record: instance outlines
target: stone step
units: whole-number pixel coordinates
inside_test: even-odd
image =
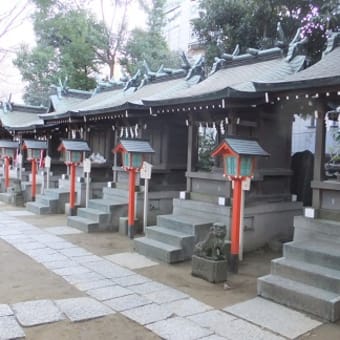
[[[60,196],[61,195],[69,195],[69,189],[61,188],[49,188],[51,189],[45,189],[44,194],[44,195],[56,198],[57,200]]]
[[[290,307],[310,313],[319,317],[333,322],[338,320],[340,317],[340,295],[336,293],[331,292],[318,288],[274,275],[269,275],[259,278],[257,287],[259,295]]]
[[[289,259],[300,261],[304,261],[308,263],[322,266],[337,270],[340,270],[340,249],[339,244],[331,242],[327,242],[319,240],[304,240],[302,241],[295,241],[284,244],[283,252],[283,256]]]
[[[82,217],[78,216],[77,216],[68,216],[67,221],[67,225],[83,231],[87,233],[100,231],[106,229],[101,229],[98,222]]]
[[[105,212],[90,208],[78,208],[77,211],[77,215],[99,223],[101,226],[104,225],[108,226],[111,225],[111,214]]]
[[[204,219],[200,217],[188,215],[183,215],[171,214],[169,215],[161,215],[157,216],[157,225],[166,228],[178,231],[186,234],[198,236],[198,240],[205,236],[207,232],[214,222],[208,219]]]
[[[189,258],[192,254],[195,243],[195,238],[193,235],[189,235],[178,231],[167,228],[165,228],[158,226],[151,226],[146,228],[146,237],[151,239],[169,244],[175,246],[180,247],[184,251],[185,257]]]
[[[280,258],[272,260],[271,265],[271,273],[274,275],[280,276],[306,284],[340,294],[340,271],[304,262],[291,260],[286,258]]]
[[[39,202],[46,205],[57,204],[58,200],[59,199],[54,197],[42,195],[37,195],[35,201],[38,202]]]
[[[141,254],[167,263],[174,263],[184,261],[184,255],[182,249],[179,247],[174,246],[158,241],[145,237],[141,237],[134,240],[134,246],[136,251]]]
[[[88,207],[94,209],[105,212],[109,213],[114,211],[114,210],[117,206],[121,206],[128,205],[128,202],[123,199],[113,201],[109,200],[102,198],[104,199],[93,199],[89,200]]]
[[[179,199],[173,199],[173,213],[181,215],[193,215],[199,217],[205,218],[208,216],[220,216],[220,219],[228,221],[230,217],[231,212],[230,207],[226,206],[219,206],[218,204],[193,200],[189,199],[185,200]]]
[[[318,238],[324,240],[335,241],[340,240],[340,222],[323,219],[317,219],[307,218],[303,216],[296,216],[294,219],[294,240],[302,240],[308,238],[313,239]]]
[[[26,210],[39,215],[45,215],[50,214],[50,207],[41,203],[37,202],[26,202]]]
[[[128,200],[129,193],[128,190],[118,188],[114,188],[104,187],[103,190],[103,197],[106,198],[125,198]]]

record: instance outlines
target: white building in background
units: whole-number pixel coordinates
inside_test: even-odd
[[[294,115],[294,120],[292,134],[292,154],[303,151],[308,150],[314,153],[315,149],[315,127],[316,129],[315,119],[312,115],[304,118],[298,115]],[[326,150],[325,150],[327,154],[333,154],[336,148],[336,142],[334,136],[339,128],[339,121],[332,121],[327,119],[326,122],[327,131],[326,134]]]
[[[204,53],[200,46],[198,39],[193,32],[191,23],[193,19],[197,18],[199,15],[198,0],[168,0],[165,13],[166,19],[166,25],[164,29],[164,35],[169,47],[173,51],[184,51],[189,57]]]

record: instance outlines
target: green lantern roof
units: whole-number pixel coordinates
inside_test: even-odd
[[[240,155],[253,156],[260,156],[267,157],[271,155],[263,149],[256,140],[247,139],[243,139],[228,137],[229,138],[225,138],[225,141],[230,147],[234,152]]]

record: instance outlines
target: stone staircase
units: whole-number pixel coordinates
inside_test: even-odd
[[[57,188],[45,189],[44,194],[37,194],[35,201],[26,203],[26,209],[31,212],[41,215],[52,214],[60,214],[65,213],[65,205],[69,200],[69,189],[61,187],[63,188]]]
[[[226,223],[229,219],[229,215],[230,211],[229,207],[223,207],[212,203],[190,200],[173,199],[173,213],[170,215],[161,215],[157,217],[157,226],[146,227],[145,236],[135,239],[135,250],[139,253],[152,258],[168,263],[175,263],[191,259],[193,252],[194,245],[205,237],[210,228],[214,222],[219,222]]]
[[[258,294],[282,304],[313,314],[323,319],[334,322],[340,319],[340,222],[336,222],[328,220],[306,218],[302,216],[297,216],[294,221],[294,241],[284,244],[283,257],[272,261],[271,266],[271,273],[258,279]]]
[[[77,208],[77,216],[69,216],[67,220],[67,225],[81,230],[86,232],[109,231],[118,231],[120,217],[127,216],[128,204],[128,191],[123,189],[105,187],[103,190],[103,199],[93,199],[89,200],[88,207],[84,208]]]

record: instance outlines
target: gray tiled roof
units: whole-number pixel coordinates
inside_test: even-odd
[[[25,138],[24,143],[28,149],[47,149],[48,147],[47,141],[37,140],[26,140]]]
[[[256,156],[269,156],[269,153],[264,150],[258,143],[256,140],[252,140],[235,138],[225,138],[225,142],[237,153],[241,155]]]
[[[103,112],[107,113],[121,111],[130,108],[145,108],[142,101],[143,98],[147,97],[160,92],[167,91],[174,87],[186,88],[187,86],[184,78],[175,78],[175,79],[160,81],[147,84],[136,91],[134,88],[130,88],[124,91],[120,88],[94,94],[91,98],[88,99],[71,106],[64,112],[61,111],[56,113],[55,112],[46,114],[40,116],[45,120],[63,118],[71,116],[82,116],[94,113]]]
[[[123,139],[119,141],[127,152],[144,153],[154,153],[154,151],[149,142],[145,140],[131,139],[127,139],[123,140]]]
[[[13,148],[14,149],[19,147],[19,143],[18,141],[4,140],[0,140],[0,147],[11,148]]]
[[[90,151],[90,149],[86,141],[82,140],[63,140],[61,144],[65,147],[66,150],[75,151]]]
[[[146,98],[142,101],[146,104],[155,105],[185,102],[231,97],[237,93],[237,96],[247,93],[255,94],[255,89],[252,82],[256,80],[272,80],[281,79],[286,76],[294,73],[301,69],[305,58],[301,56],[297,56],[293,61],[289,63],[283,58],[276,59],[230,67],[222,69],[213,74],[203,81],[189,88],[176,91],[176,88],[171,94],[171,91],[161,93],[157,95]]]
[[[156,93],[161,92],[178,85],[185,83],[184,77],[179,79],[174,79],[162,82],[152,83],[146,85],[136,91],[133,91],[129,89],[127,91],[117,90],[117,93],[113,96],[106,92],[97,95],[91,98],[91,102],[87,101],[82,103],[82,107],[79,107],[78,110],[84,112],[84,113],[98,110],[111,109],[113,111],[116,109],[128,108],[129,103],[130,104],[139,106],[143,107],[142,99],[150,96]],[[75,111],[75,108],[72,108],[72,111]]]
[[[340,84],[340,47],[337,47],[331,52],[325,55],[319,62],[302,71],[292,75],[287,76],[283,78],[271,81],[265,80],[255,82],[255,86],[258,90],[263,91],[287,90],[294,89],[325,86],[338,85]]]
[[[43,125],[43,120],[39,118],[39,114],[41,114],[47,108],[42,108],[36,107],[34,111],[31,106],[19,105],[13,105],[12,110],[6,110],[0,109],[0,119],[4,127],[11,129],[29,127],[39,126]]]

